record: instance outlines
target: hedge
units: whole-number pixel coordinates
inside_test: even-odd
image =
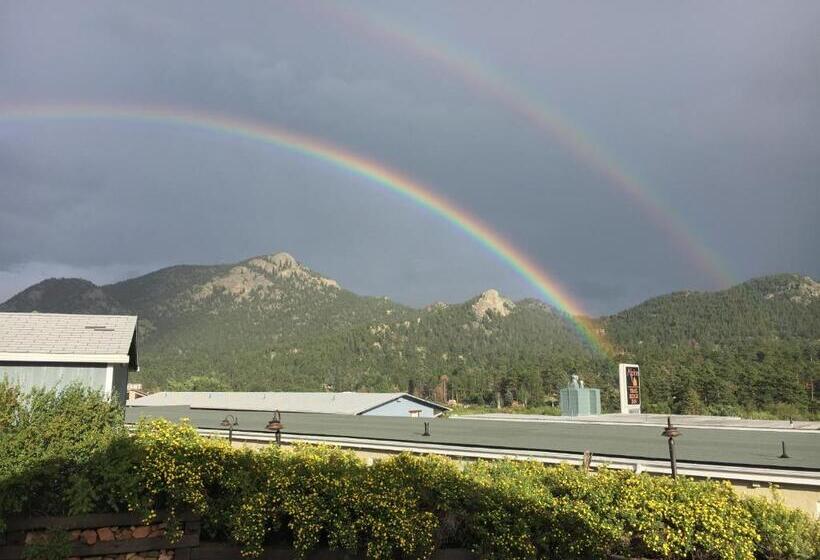
[[[367,465],[354,454],[326,446],[270,447],[260,450],[230,448],[226,441],[201,437],[191,425],[155,420],[141,422],[131,437],[116,427],[92,430],[70,421],[56,423],[74,430],[59,447],[61,453],[35,452],[36,442],[29,444],[21,462],[0,457],[0,522],[12,516],[42,514],[60,515],[132,510],[149,517],[157,510],[171,511],[170,533],[179,528],[172,517],[187,510],[201,515],[206,536],[238,543],[249,558],[259,553],[266,542],[287,542],[304,555],[321,544],[374,558],[428,558],[438,547],[465,547],[488,559],[596,559],[615,555],[697,560],[815,559],[820,551],[820,525],[804,514],[769,501],[739,497],[727,483],[695,481],[604,469],[591,475],[569,465],[549,466],[534,462],[480,461],[463,465],[441,457],[402,454]],[[14,454],[17,450],[7,445],[26,429],[18,420],[16,427],[0,412],[7,426],[0,436],[0,454]],[[93,409],[105,416],[107,407]]]

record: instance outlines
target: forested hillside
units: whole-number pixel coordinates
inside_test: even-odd
[[[762,411],[782,415],[806,415],[818,411],[811,393],[820,376],[820,284],[793,274],[756,279],[718,293],[683,292],[655,298],[623,312],[594,320],[593,326],[606,333],[616,352],[606,356],[585,344],[565,315],[534,299],[512,302],[492,289],[461,305],[435,304],[423,309],[412,309],[384,298],[362,297],[313,272],[283,252],[230,265],[173,267],[108,286],[96,286],[83,280],[47,280],[19,294],[0,306],[5,311],[135,313],[140,316],[142,379],[151,388],[271,390],[408,390],[430,398],[479,404],[536,406],[551,403],[574,372],[590,385],[601,387],[605,408],[615,409],[617,361],[634,361],[642,365],[645,403],[650,410],[664,412],[743,414]]]
[[[600,320],[608,335],[631,359],[641,364],[648,375],[645,379],[646,398],[658,409],[694,413],[740,414],[752,410],[767,410],[782,416],[797,415],[818,410],[816,393],[820,387],[820,284],[807,277],[790,274],[784,274],[751,280],[721,292],[705,293],[683,292],[655,298],[628,310]]]

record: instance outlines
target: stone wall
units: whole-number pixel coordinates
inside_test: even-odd
[[[7,531],[0,541],[0,560],[15,560],[23,558],[34,550],[57,550],[71,560],[190,560],[191,551],[199,546],[199,521],[192,515],[182,515],[182,537],[172,542],[167,539],[165,517],[161,514],[150,524],[144,523],[138,515],[130,513],[117,514],[95,514],[71,517],[46,517],[12,520],[8,524]]]
[[[66,538],[70,544],[81,543],[93,548],[94,545],[119,541],[146,539],[152,539],[165,536],[166,523],[157,523],[149,525],[108,526],[81,530],[77,529],[66,532]],[[174,560],[174,550],[162,548],[161,549],[132,552],[114,553],[96,556],[87,556],[85,560]],[[33,530],[25,532],[25,545],[40,544],[46,544],[52,536],[51,530]],[[81,560],[82,556],[69,556],[67,560]]]

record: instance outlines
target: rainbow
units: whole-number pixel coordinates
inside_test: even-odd
[[[190,127],[281,147],[310,158],[331,164],[384,187],[412,201],[421,207],[443,218],[474,239],[528,282],[551,304],[566,313],[580,335],[596,351],[611,353],[611,348],[605,337],[592,328],[582,307],[559,283],[523,252],[515,247],[477,217],[460,208],[440,194],[384,165],[348,151],[326,141],[284,129],[243,120],[229,116],[164,107],[81,105],[17,105],[13,106],[0,106],[0,123],[7,123],[46,120],[110,120]]]
[[[573,124],[556,109],[544,106],[535,96],[514,85],[499,72],[450,46],[419,34],[383,17],[348,4],[321,2],[322,9],[330,17],[378,39],[389,41],[421,58],[431,61],[449,72],[471,88],[497,101],[538,129],[546,133],[580,162],[606,179],[607,183],[627,196],[656,227],[663,231],[681,253],[714,283],[716,288],[726,288],[734,283],[732,275],[722,260],[648,187],[591,140],[579,127]]]

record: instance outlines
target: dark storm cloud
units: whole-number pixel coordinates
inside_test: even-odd
[[[343,21],[321,4],[271,3],[0,3],[0,103],[87,103],[177,106],[238,116],[310,133],[398,168],[481,217],[550,272],[594,312],[611,311],[668,290],[710,288],[715,285],[631,199],[525,119],[429,58]],[[737,279],[788,270],[820,275],[816,244],[820,203],[820,82],[816,30],[820,9],[815,3],[781,5],[765,2],[682,4],[588,2],[576,3],[416,2],[353,4],[352,12],[375,13],[496,69],[525,94],[576,124],[719,255]],[[104,282],[177,262],[226,262],[284,249],[356,292],[387,295],[412,304],[461,300],[492,286],[514,297],[540,295],[460,230],[399,197],[327,164],[269,146],[192,129],[136,123],[86,122],[0,122],[0,300],[45,275],[78,275]]]

